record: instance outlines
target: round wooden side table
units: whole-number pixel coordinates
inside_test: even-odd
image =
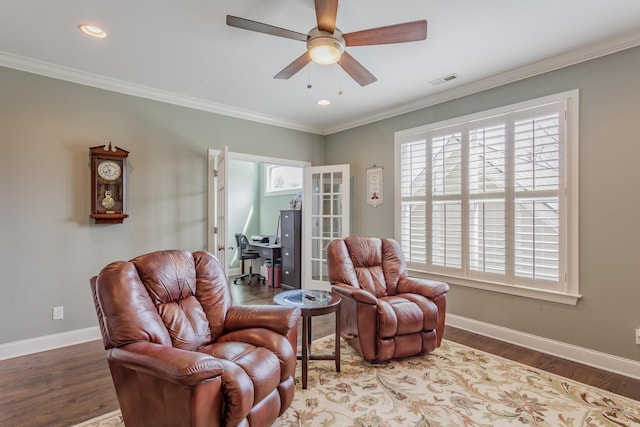
[[[339,313],[341,300],[339,296],[329,292],[320,290],[306,290],[297,289],[280,293],[274,297],[274,303],[279,305],[300,307],[302,316],[302,337],[301,341],[302,353],[298,355],[298,359],[302,361],[302,388],[307,389],[307,372],[309,360],[335,360],[336,372],[340,372],[340,317]],[[334,354],[311,354],[310,350],[312,331],[311,321],[312,317],[331,313],[335,313],[335,347]]]

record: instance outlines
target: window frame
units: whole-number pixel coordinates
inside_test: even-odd
[[[462,266],[462,271],[443,267],[434,268],[430,264],[428,255],[431,238],[429,234],[432,224],[430,217],[433,211],[425,210],[425,227],[424,236],[417,235],[409,237],[424,238],[427,252],[424,264],[411,262],[411,254],[407,255],[407,265],[412,276],[441,280],[451,284],[567,304],[575,305],[581,296],[579,292],[578,261],[579,235],[578,213],[579,141],[579,89],[569,91],[446,120],[396,132],[395,137],[395,195],[394,218],[395,238],[402,244],[402,201],[410,199],[401,197],[402,173],[401,167],[402,147],[406,144],[419,140],[421,135],[437,132],[444,134],[462,131],[469,133],[474,122],[488,121],[495,117],[499,118],[506,115],[517,115],[529,109],[560,102],[564,104],[564,125],[560,124],[564,132],[564,149],[560,153],[558,171],[563,174],[564,188],[558,188],[560,218],[560,226],[565,228],[564,239],[560,240],[560,264],[565,277],[551,287],[540,282],[522,280],[503,283],[498,280],[498,276],[472,271],[467,264]],[[467,251],[471,237],[468,224],[464,225],[465,213],[462,213],[462,251]],[[509,145],[513,146],[513,142],[507,135],[505,151],[510,151]],[[463,138],[461,150],[468,150],[467,139]],[[423,198],[429,207],[427,200],[433,197],[431,190]],[[468,192],[460,196],[466,200],[472,201]],[[507,122],[503,120],[507,129],[515,120],[511,119]],[[515,248],[512,248],[506,256],[515,256]],[[517,205],[517,199],[512,197],[513,206]],[[419,201],[421,196],[411,198]],[[431,171],[428,165],[425,170]]]
[[[294,194],[301,193],[303,189],[304,173],[304,168],[293,166],[276,164],[264,163],[264,183],[263,188],[265,196],[276,196]],[[271,190],[271,178],[272,170],[277,168],[300,169],[300,182],[299,186],[295,187],[289,187],[285,189],[279,190]]]

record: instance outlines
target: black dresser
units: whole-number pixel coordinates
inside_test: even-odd
[[[301,210],[282,210],[280,214],[281,240],[281,285],[283,288],[296,289],[301,289]]]

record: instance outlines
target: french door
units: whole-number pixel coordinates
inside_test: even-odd
[[[228,277],[227,244],[226,219],[228,216],[227,210],[228,204],[228,177],[226,173],[228,166],[228,148],[226,145],[223,150],[217,150],[209,149],[208,157],[209,181],[209,192],[208,197],[209,201],[208,230],[208,251],[217,257],[224,269],[225,276]]]
[[[349,165],[331,165],[305,168],[303,207],[303,274],[302,287],[306,289],[317,289],[330,290],[326,257],[326,248],[333,239],[347,237],[350,232],[350,178]]]

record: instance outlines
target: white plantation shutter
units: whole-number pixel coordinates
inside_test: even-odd
[[[434,266],[459,269],[462,265],[462,195],[461,136],[459,132],[432,137],[430,141],[431,197],[431,261]]]
[[[514,155],[515,209],[515,275],[520,278],[558,281],[560,277],[560,238],[559,203],[561,179],[560,172],[561,129],[560,124],[561,110],[521,120],[515,122],[514,135],[515,151]]]
[[[398,214],[398,237],[410,268],[461,279],[553,291],[566,292],[568,256],[567,173],[567,97],[557,97],[552,101],[546,99],[539,105],[520,105],[456,120],[399,133],[396,137],[399,199]]]
[[[406,257],[417,263],[424,264],[427,256],[426,237],[426,189],[427,185],[426,172],[426,146],[424,140],[405,144],[401,148],[404,167],[401,171],[400,185],[401,199],[401,242]]]
[[[476,124],[469,132],[468,182],[469,186],[469,272],[479,273],[477,277],[482,277],[484,273],[504,275],[506,271],[506,255],[505,248],[507,239],[505,203],[506,173],[506,125],[502,123],[480,127]]]
[[[447,201],[445,202],[434,202],[432,206],[432,262],[433,266],[460,268],[462,264],[462,226],[461,201]]]

